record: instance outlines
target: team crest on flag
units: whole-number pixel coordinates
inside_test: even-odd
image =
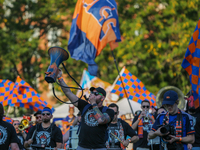
[[[72,58],[88,63],[88,70],[90,74],[96,76],[97,74],[98,67],[94,60],[101,52],[108,42],[112,50],[118,46],[117,42],[121,41],[119,26],[117,7],[115,0],[78,0],[75,9],[72,23],[70,33],[70,38],[68,42],[68,49],[70,53]]]

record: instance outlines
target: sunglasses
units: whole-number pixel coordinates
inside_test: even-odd
[[[144,107],[149,108],[149,106],[147,105],[143,105],[142,108],[146,108]]]
[[[36,119],[40,119],[42,117],[40,116],[36,116]]]
[[[118,112],[114,112],[115,115],[119,113]]]
[[[96,96],[101,95],[102,96],[104,95],[98,92],[91,92],[91,94],[94,94]]]
[[[52,115],[49,113],[42,113],[43,116],[47,115],[48,116]]]
[[[15,126],[16,125],[20,125],[20,123],[14,123],[13,125]]]

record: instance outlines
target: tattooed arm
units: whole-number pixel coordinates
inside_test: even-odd
[[[110,122],[111,120],[110,116],[106,113],[102,113],[99,109],[98,106],[93,106],[94,113],[94,117],[98,122],[100,124],[106,124]]]

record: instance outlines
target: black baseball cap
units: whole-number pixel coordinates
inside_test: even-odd
[[[106,97],[106,92],[103,88],[99,87],[96,88],[92,87],[91,86],[90,91],[91,91],[95,90],[100,93],[103,94],[104,97]]]
[[[42,114],[42,111],[38,110],[34,115],[35,116],[39,114]]]
[[[178,99],[178,95],[175,91],[171,90],[170,90],[166,92],[165,92],[162,104],[163,106],[164,104],[173,105]]]

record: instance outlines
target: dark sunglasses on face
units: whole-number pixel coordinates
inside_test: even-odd
[[[20,125],[20,123],[14,123],[13,125],[15,126],[16,125]]]
[[[91,94],[94,94],[96,96],[100,95],[103,96],[101,93],[97,92],[91,92]]]
[[[52,114],[48,113],[42,113],[43,116],[47,115],[50,116]]]
[[[42,117],[40,116],[36,116],[36,119],[40,119]]]
[[[142,108],[146,108],[144,107],[149,108],[149,106],[147,106],[143,105]]]

